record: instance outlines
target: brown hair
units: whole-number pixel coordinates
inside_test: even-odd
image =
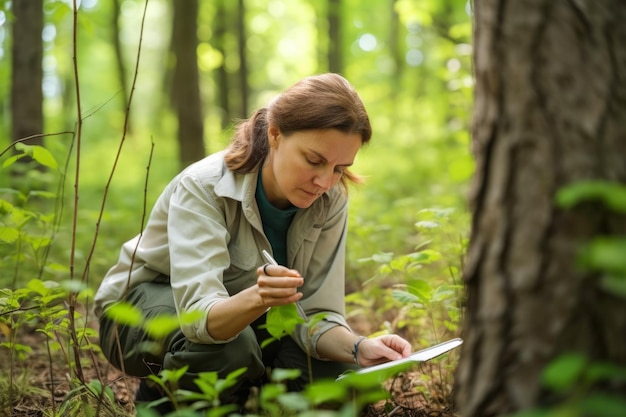
[[[299,131],[317,129],[336,129],[342,132],[360,134],[363,146],[371,140],[372,130],[367,112],[358,94],[346,79],[337,74],[330,73],[304,78],[283,92],[267,106],[256,111],[250,118],[239,123],[225,157],[227,167],[232,171],[242,173],[251,172],[266,156],[269,150],[267,132],[270,124],[277,127],[282,134],[287,135]],[[345,186],[347,181],[360,182],[360,177],[346,170],[340,182]]]

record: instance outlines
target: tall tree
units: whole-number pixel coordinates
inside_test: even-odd
[[[120,19],[120,8],[121,10],[120,0],[112,0],[111,23],[111,42],[113,46],[115,54],[118,74],[121,90],[121,94],[124,99],[120,101],[123,103],[122,109],[126,110],[126,105],[130,95],[126,73],[126,66],[122,49],[122,44],[120,38],[121,28],[119,23]],[[126,129],[130,132],[132,131],[130,120]]]
[[[473,225],[464,277],[467,288],[467,306],[463,352],[457,372],[456,398],[463,417],[501,415],[545,404],[552,394],[540,382],[543,368],[564,353],[577,353],[593,361],[608,361],[626,365],[626,302],[601,286],[601,274],[577,268],[577,255],[582,246],[596,235],[623,235],[626,231],[625,218],[596,203],[581,204],[567,209],[555,203],[555,197],[561,188],[587,179],[626,183],[626,13],[626,8],[620,0],[557,1],[553,0],[487,0],[475,2],[474,60],[476,80],[473,136],[477,165],[473,186]]]
[[[42,34],[44,18],[43,9],[43,0],[30,0],[12,2],[12,10],[15,19],[12,28],[13,41],[12,54],[11,103],[11,136],[12,142],[30,136],[43,133],[43,93],[42,88],[43,70],[42,66],[43,52],[43,45]],[[42,144],[42,136],[26,141],[30,144]]]
[[[226,129],[230,124],[232,119],[231,115],[229,95],[229,79],[225,64],[227,49],[226,45],[227,23],[229,18],[228,11],[225,4],[227,0],[220,0],[216,2],[216,11],[214,21],[214,29],[213,38],[216,49],[221,53],[223,58],[220,66],[216,70],[219,106],[221,110],[221,125],[222,129]]]
[[[327,50],[328,68],[329,72],[340,73],[343,71],[343,58],[342,43],[341,0],[328,0],[327,20],[328,22],[328,52]]]
[[[391,59],[394,65],[392,76],[390,80],[391,94],[390,104],[395,107],[397,103],[396,97],[402,92],[402,78],[405,65],[404,49],[401,46],[401,33],[406,36],[406,32],[402,28],[400,17],[397,11],[397,4],[398,0],[390,0],[389,4],[390,6],[390,20],[388,37],[389,53]]]
[[[249,116],[249,98],[250,94],[248,80],[248,63],[246,51],[247,45],[247,34],[245,17],[246,15],[246,9],[244,0],[238,0],[237,26],[238,42],[239,66],[239,83],[241,102],[241,117],[245,118]]]
[[[173,50],[176,58],[172,82],[172,100],[178,116],[179,159],[182,166],[186,166],[202,158],[205,154],[204,139],[204,128],[200,90],[200,81],[197,57],[197,49],[198,43],[197,30],[198,0],[174,1],[172,2],[174,7],[172,32]]]

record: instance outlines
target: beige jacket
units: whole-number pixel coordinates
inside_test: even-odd
[[[208,334],[206,326],[207,314],[217,302],[257,283],[256,268],[265,263],[261,250],[271,251],[270,243],[264,234],[255,198],[258,171],[244,175],[231,173],[224,164],[224,151],[209,156],[187,168],[171,181],[156,202],[143,233],[124,244],[117,264],[108,271],[95,295],[95,312],[99,317],[111,303],[123,299],[126,290],[163,274],[169,275],[178,313],[199,309],[204,315],[204,319],[182,327],[188,340],[199,343],[225,343],[229,340],[216,340]],[[310,329],[300,325],[292,337],[306,351],[318,358],[315,347],[321,334],[338,324],[349,328],[344,316],[345,308],[344,294],[345,244],[347,228],[347,198],[339,187],[335,187],[314,202],[312,206],[297,212],[288,232],[287,253],[290,268],[298,270],[305,279],[301,290],[304,295],[300,303],[308,316],[321,312],[326,312],[326,318]]]

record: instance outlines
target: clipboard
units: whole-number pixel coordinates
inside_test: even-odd
[[[360,375],[390,368],[399,367],[404,364],[422,362],[427,361],[448,352],[453,349],[461,345],[463,342],[461,338],[455,338],[450,340],[431,346],[413,353],[408,357],[380,364],[367,367],[351,372],[340,375],[337,380],[349,375]]]

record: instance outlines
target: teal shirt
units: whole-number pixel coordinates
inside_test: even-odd
[[[272,205],[267,198],[262,185],[261,174],[259,171],[255,198],[257,202],[265,234],[271,244],[274,258],[280,264],[290,267],[287,263],[287,232],[292,221],[299,208],[292,206],[286,209],[279,209]]]

